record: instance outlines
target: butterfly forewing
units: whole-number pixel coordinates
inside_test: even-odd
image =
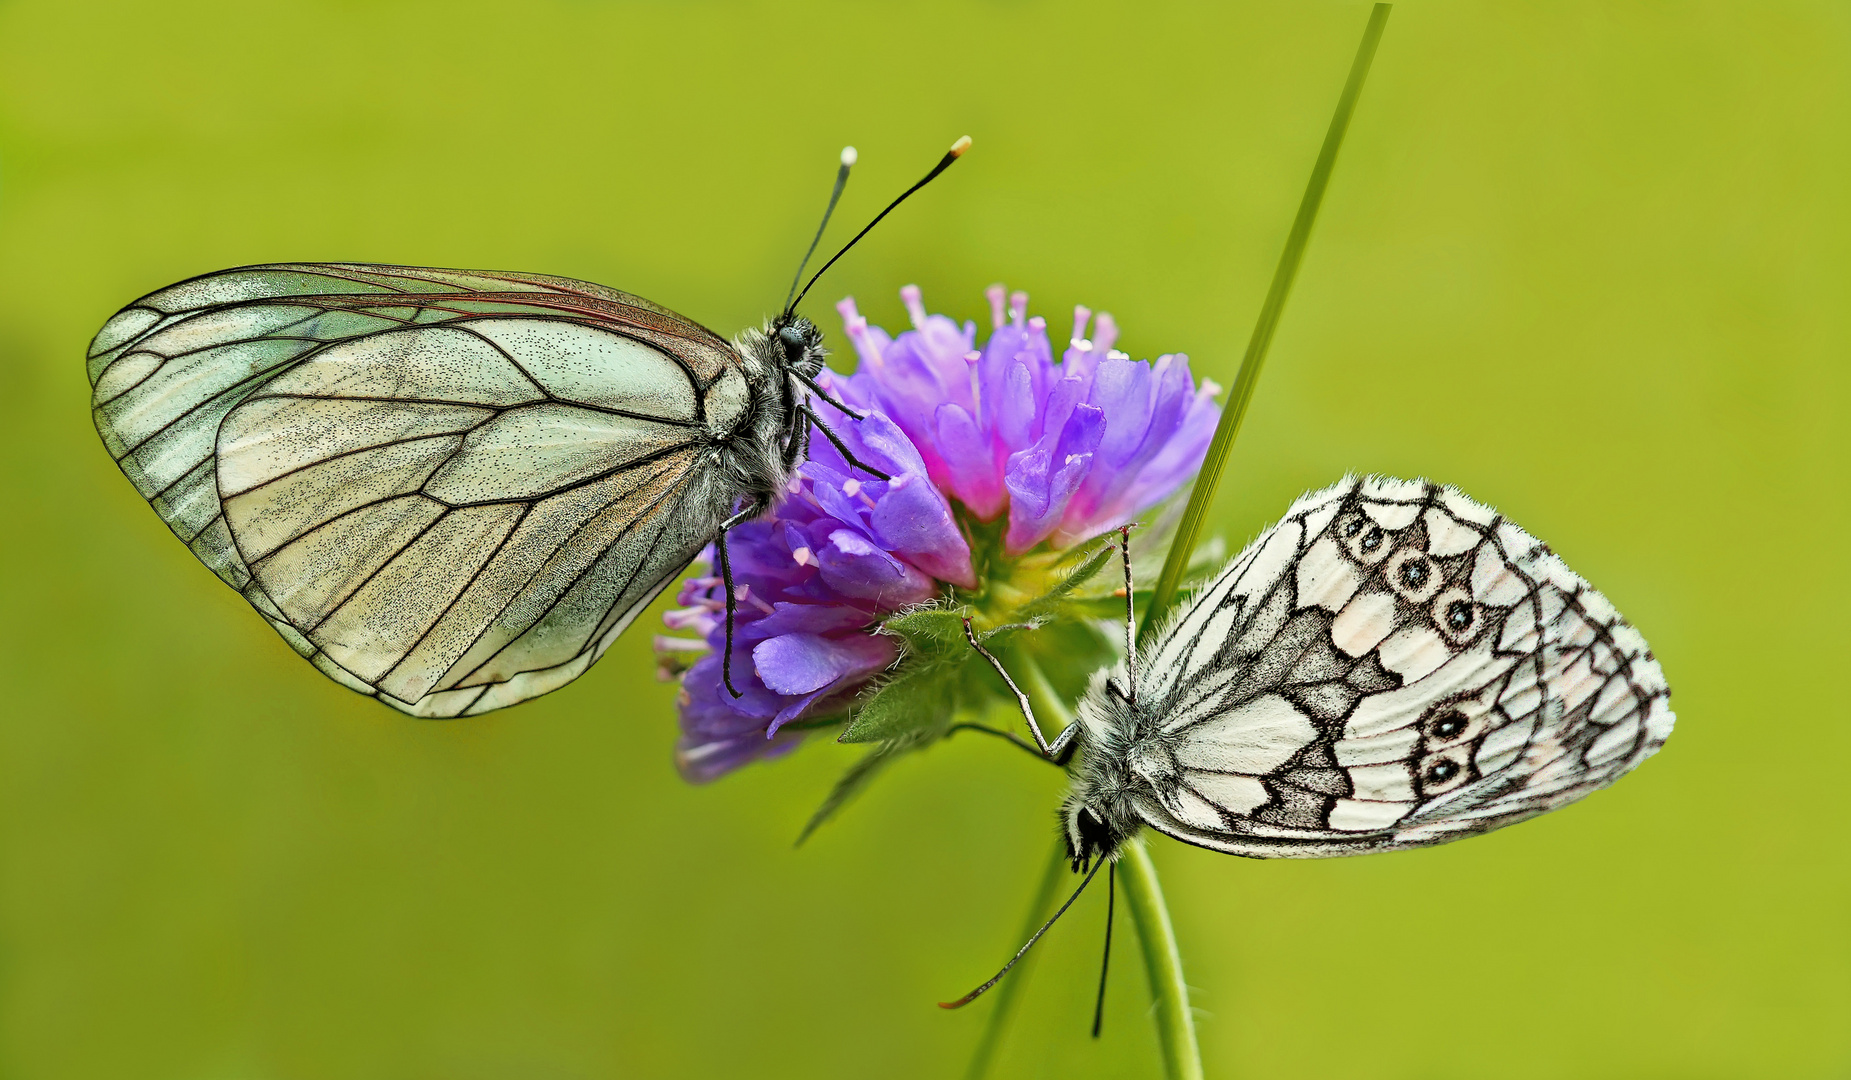
[[[1204,589],[1157,635],[1136,687],[1143,715],[1155,718],[1152,730],[1119,742],[1135,811],[1152,826],[1190,842],[1245,856],[1323,856],[1435,843],[1542,813],[1612,782],[1662,745],[1673,724],[1664,680],[1644,641],[1607,602],[1534,538],[1453,488],[1368,477],[1308,495]]]
[[[109,319],[90,349],[94,415],[105,445],[143,496],[204,563],[251,602],[294,647],[333,679],[417,715],[454,717],[517,703],[574,679],[707,541],[734,494],[707,471],[709,447],[745,413],[749,395],[735,353],[713,333],[641,298],[584,282],[532,275],[335,264],[248,267],[192,280],[149,295]]]

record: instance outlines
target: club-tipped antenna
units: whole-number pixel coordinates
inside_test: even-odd
[[[972,141],[968,135],[957,140],[932,169],[920,180],[909,188],[884,209],[821,267],[797,295],[786,307],[787,312],[794,309],[820,277],[886,216],[912,195],[938,176],[969,149]]]
[[[787,313],[794,307],[798,286],[808,262],[819,244],[848,180],[851,168],[857,161],[857,152],[853,146],[846,146],[841,153],[839,166],[830,198],[815,235],[796,271],[783,310]]]
[[[1135,625],[1133,572],[1129,547],[1130,540],[1129,535],[1134,523],[1128,523],[1120,528],[1122,543],[1120,550],[1122,559],[1126,602],[1125,625],[1126,655],[1126,695],[1129,703],[1134,704],[1137,682],[1136,629]]]
[[[1080,885],[1061,907],[1028,940],[1006,964],[989,980],[955,1001],[938,1003],[942,1009],[956,1009],[968,1004],[995,986],[1064,913],[1068,910],[1090,883],[1100,868],[1111,860],[1102,857],[1088,873]]]
[[[1108,872],[1108,903],[1100,979],[1097,991],[1095,1013],[1090,1035],[1095,1039],[1099,1038],[1102,1030],[1103,1015],[1111,949],[1111,944],[1115,907],[1115,878],[1116,862]]]

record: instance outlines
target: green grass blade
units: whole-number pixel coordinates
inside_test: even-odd
[[[1365,81],[1392,4],[1375,4],[1313,170],[1215,433],[1141,625],[1140,639],[1146,639],[1172,604],[1187,562],[1199,539],[1229,455],[1252,396],[1275,331],[1300,264],[1351,117]]]

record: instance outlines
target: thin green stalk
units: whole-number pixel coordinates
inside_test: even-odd
[[[1125,844],[1117,868],[1127,906],[1137,931],[1151,988],[1158,1036],[1168,1080],[1202,1080],[1204,1075],[1178,945],[1154,865],[1141,839],[1134,838]]]
[[[1178,946],[1156,872],[1140,839],[1127,841],[1117,868],[1145,960],[1151,988],[1158,1039],[1163,1056],[1166,1080],[1201,1080],[1204,1076]],[[1073,720],[1073,714],[1048,681],[1040,666],[1024,651],[1013,660],[1015,673],[1049,739]],[[1026,924],[1025,937],[1040,925],[1040,916],[1052,903],[1056,872],[1066,859],[1064,844],[1057,848],[1055,865],[1051,866]],[[987,1028],[969,1077],[980,1077],[994,1048],[992,1032]],[[1018,986],[1024,973],[1019,970],[1011,973]],[[992,1023],[999,1029],[1005,1021],[993,1016]]]
[[[1021,989],[1034,959],[1032,951],[992,992],[993,1003],[982,1034],[966,1071],[966,1080],[982,1080],[987,1075],[1000,1046],[1005,1032],[1013,1017]],[[1016,940],[1026,940],[1039,926],[1053,903],[1060,885],[1069,868],[1065,842],[1057,839],[1026,916],[1024,925]]]
[[[1392,4],[1377,3],[1373,9],[1284,248],[1215,433],[1141,625],[1140,638],[1147,639],[1173,601],[1190,556],[1196,546],[1236,436],[1250,402],[1275,331],[1300,264],[1352,114],[1366,78]]]

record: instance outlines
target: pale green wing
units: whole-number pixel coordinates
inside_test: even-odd
[[[239,269],[183,283],[140,300],[107,322],[90,351],[96,427],[124,472],[198,558],[251,602],[294,647],[330,677],[415,715],[452,716],[498,708],[553,689],[578,675],[708,539],[731,498],[704,471],[715,430],[705,407],[723,376],[739,379],[729,348],[709,331],[629,295],[566,279],[388,267],[289,265]]]

